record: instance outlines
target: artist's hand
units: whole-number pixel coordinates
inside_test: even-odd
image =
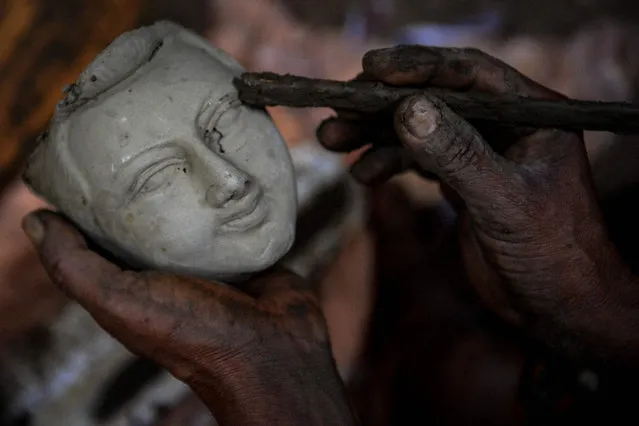
[[[152,272],[135,273],[121,269],[90,250],[81,234],[65,220],[51,212],[41,211],[30,214],[23,222],[23,227],[38,250],[43,264],[53,280],[65,293],[85,307],[102,327],[131,351],[155,361],[190,386],[211,409],[219,424],[352,425],[350,411],[331,354],[326,325],[317,301],[303,279],[286,270],[276,268],[245,284],[246,293],[219,283]]]
[[[461,243],[468,275],[486,304],[509,321],[529,328],[549,343],[567,345],[567,337],[591,332],[589,322],[605,323],[601,308],[611,300],[611,289],[624,279],[626,271],[608,238],[593,190],[589,166],[581,133],[557,130],[510,129],[485,123],[472,125],[458,116],[439,100],[426,94],[405,99],[392,116],[361,117],[347,116],[329,119],[318,130],[320,141],[329,149],[345,152],[372,144],[353,166],[352,174],[364,183],[379,182],[411,166],[437,175],[444,192],[459,209]],[[530,80],[498,60],[473,49],[446,49],[417,46],[401,46],[369,52],[363,59],[363,79],[378,80],[388,84],[446,88],[456,90],[552,99],[560,95]]]

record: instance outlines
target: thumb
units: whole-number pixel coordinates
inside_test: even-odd
[[[182,353],[188,354],[187,358],[206,356],[205,350],[230,347],[253,337],[250,332],[237,326],[239,316],[247,319],[247,313],[254,305],[254,300],[247,295],[215,282],[160,273],[151,271],[139,273],[125,271],[89,249],[83,236],[68,222],[57,214],[47,211],[39,211],[24,217],[23,228],[38,250],[43,266],[57,286],[86,309],[98,323],[104,329],[131,351],[148,357],[163,365],[179,377],[186,377],[188,370],[180,369],[184,366],[178,362]],[[213,342],[212,346],[207,347],[205,342]],[[235,333],[231,339],[229,329]]]
[[[22,221],[22,227],[38,251],[42,264],[54,283],[68,296],[83,305],[94,305],[101,296],[100,289],[104,280],[115,281],[124,273],[121,269],[90,250],[84,238],[78,230],[62,217],[50,211],[42,210],[28,214]]]
[[[410,97],[401,103],[395,115],[395,129],[402,144],[412,155],[416,163],[421,167],[437,175],[443,183],[448,185],[457,192],[469,207],[487,200],[494,203],[500,188],[505,188],[511,176],[511,164],[494,152],[475,129],[467,122],[457,115],[442,101],[437,98],[424,94]]]

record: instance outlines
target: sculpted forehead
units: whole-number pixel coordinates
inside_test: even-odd
[[[173,139],[192,140],[198,139],[196,119],[204,104],[208,101],[219,99],[235,90],[232,84],[233,72],[214,57],[199,48],[183,42],[175,42],[161,49],[155,58],[136,74],[73,113],[68,120],[68,131],[70,153],[79,165],[96,184],[106,184],[119,164],[136,154],[153,146]]]

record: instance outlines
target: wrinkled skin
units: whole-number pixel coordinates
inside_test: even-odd
[[[527,328],[533,335],[571,355],[620,358],[629,361],[636,360],[639,349],[639,334],[634,331],[639,319],[635,281],[608,236],[594,192],[589,166],[581,132],[510,128],[479,123],[472,125],[458,116],[439,100],[426,94],[404,100],[392,116],[365,117],[348,114],[325,121],[318,131],[319,140],[330,150],[346,152],[371,144],[351,170],[362,183],[374,184],[411,167],[440,180],[443,192],[458,210],[460,243],[468,275],[485,305],[513,324]],[[399,46],[370,52],[363,59],[363,73],[357,78],[378,81],[393,85],[430,86],[462,91],[470,90],[493,94],[511,94],[542,99],[559,99],[560,95],[531,81],[503,63],[474,49],[445,49],[417,46]]]
[[[353,167],[353,174],[365,183],[381,182],[410,166],[441,181],[444,192],[459,210],[458,231],[466,272],[484,303],[504,318],[568,354],[596,356],[636,362],[639,351],[636,281],[609,240],[595,197],[581,134],[557,130],[509,129],[466,122],[435,98],[422,95],[405,100],[392,114],[373,117],[343,116],[329,120],[319,130],[319,138],[328,149],[347,152],[368,144],[374,144]],[[88,249],[82,236],[66,222],[52,213],[40,212],[27,217],[23,226],[37,247],[44,265],[56,284],[85,307],[106,330],[134,352],[153,359],[191,386],[215,414],[220,424],[350,424],[354,423],[331,356],[324,320],[316,301],[299,278],[276,268],[250,282],[243,292],[215,283],[150,272],[137,273],[125,271]],[[442,49],[402,46],[366,54],[362,78],[398,85],[436,86],[457,90],[476,90],[495,94],[510,93],[539,98],[559,98],[557,94],[530,81],[502,63],[473,50]]]
[[[133,352],[157,362],[191,387],[212,411],[220,425],[267,425],[276,424],[343,425],[352,424],[352,415],[331,355],[326,325],[316,299],[303,279],[286,270],[275,268],[245,284],[244,292],[218,283],[158,273],[125,271],[89,249],[83,235],[55,213],[40,211],[27,216],[22,226],[38,249],[45,268],[55,283],[68,295],[85,307],[102,327]]]

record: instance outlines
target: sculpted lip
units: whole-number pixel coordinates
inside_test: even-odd
[[[238,211],[230,215],[223,227],[228,231],[245,231],[255,227],[261,224],[265,217],[265,208],[261,202],[263,198],[262,193],[258,188],[254,193],[246,197],[242,202],[242,207],[238,208]]]

